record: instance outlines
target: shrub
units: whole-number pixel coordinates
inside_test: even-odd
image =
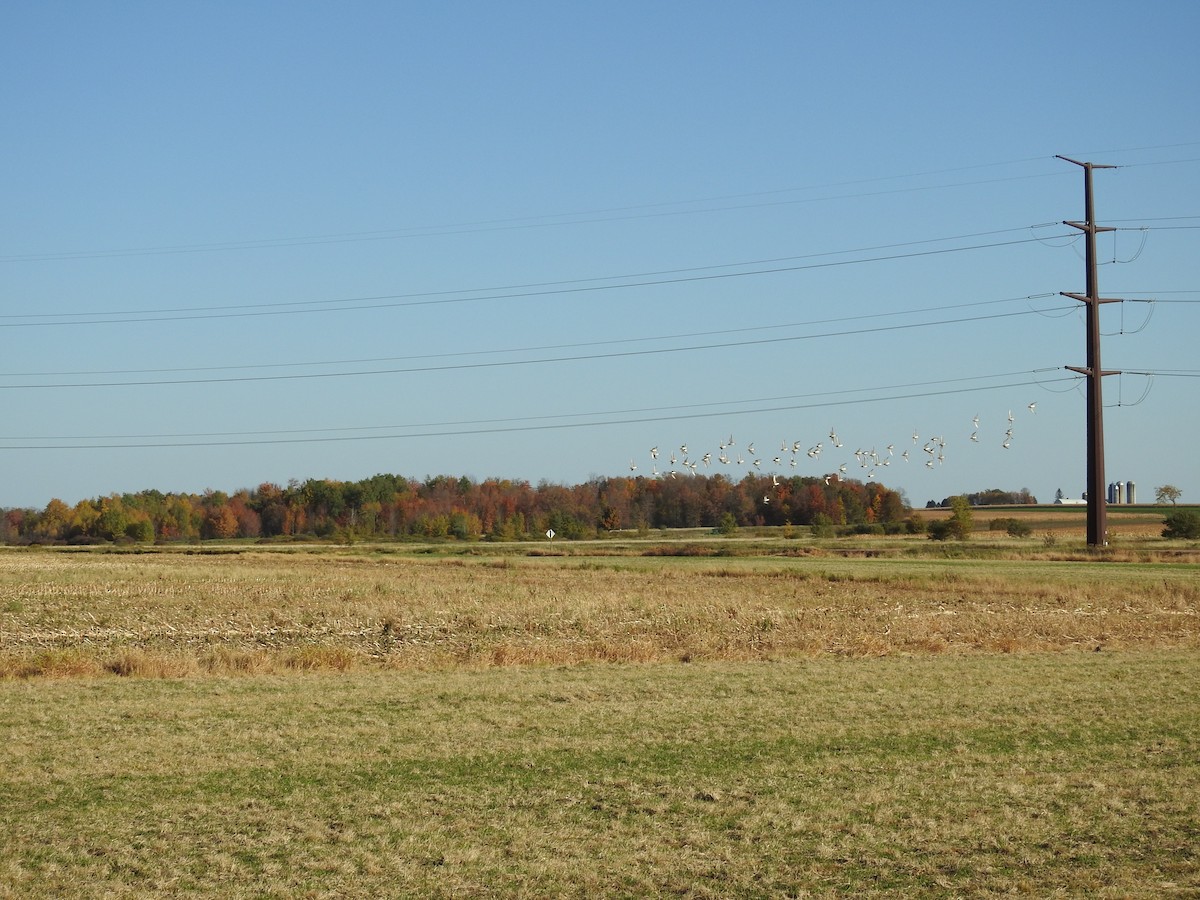
[[[823,538],[833,537],[835,533],[833,522],[831,517],[824,513],[818,513],[813,518],[811,528],[811,532],[814,537]]]
[[[1164,520],[1165,528],[1161,534],[1165,538],[1200,539],[1200,512],[1193,510],[1180,510],[1166,516]]]
[[[1025,522],[1015,519],[1011,519],[1006,528],[1007,534],[1014,537],[1029,537],[1032,533],[1032,526]]]
[[[1026,523],[1014,518],[995,518],[990,521],[989,526],[990,530],[995,531],[1005,531],[1009,536],[1018,537],[1028,537],[1032,532],[1032,527]]]
[[[946,519],[940,519],[929,522],[926,529],[928,535],[931,540],[944,541],[948,540],[952,535],[954,528],[951,522]]]
[[[858,535],[884,535],[885,531],[882,525],[875,523],[859,523],[847,529],[847,533]]]

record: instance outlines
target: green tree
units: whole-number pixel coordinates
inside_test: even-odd
[[[952,513],[949,519],[951,533],[957,540],[968,540],[973,529],[973,516],[967,496],[959,495],[949,499]]]
[[[126,536],[130,539],[140,543],[153,543],[155,539],[154,525],[149,518],[140,518],[129,523],[126,527]]]
[[[126,535],[126,530],[129,524],[129,518],[119,498],[114,497],[104,499],[101,503],[101,509],[95,524],[96,534],[108,540],[116,540]]]
[[[449,534],[460,540],[476,540],[482,535],[482,523],[476,515],[456,509],[449,516]]]

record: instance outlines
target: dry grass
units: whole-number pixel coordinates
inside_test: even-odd
[[[957,896],[1021,893],[1042,896],[1158,897],[1200,895],[1200,755],[1200,570],[1195,563],[1037,558],[948,558],[854,542],[793,548],[785,558],[757,539],[735,542],[747,556],[643,556],[644,544],[536,558],[544,547],[466,548],[460,558],[382,549],[125,554],[28,551],[0,553],[0,858],[0,898],[191,896],[254,897]]]
[[[1194,651],[1013,655],[983,654],[642,666],[618,665],[182,679],[44,679],[0,682],[0,898],[190,896],[254,897],[915,896],[951,897],[1016,893],[1039,896],[1182,897],[1200,892],[1200,825],[1194,801],[1200,794],[1200,672]]]
[[[43,552],[0,552],[0,676],[17,677],[113,674],[164,677],[363,669],[416,669],[682,660],[774,660],[794,657],[1200,647],[1200,566],[1186,564],[983,559],[795,557],[785,558],[506,557],[447,558],[327,550],[313,553],[127,554]]]

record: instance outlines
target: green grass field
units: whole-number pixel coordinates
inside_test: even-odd
[[[542,557],[542,546],[465,556],[439,547],[135,553],[0,552],[0,897],[694,896],[939,896],[992,895],[1151,897],[1200,895],[1200,583],[1195,562],[1081,562],[1050,558],[953,559],[929,553],[770,555],[766,544],[745,556],[644,555],[633,543],[626,551]]]

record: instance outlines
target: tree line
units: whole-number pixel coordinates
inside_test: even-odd
[[[963,495],[970,506],[1009,505],[1037,505],[1037,499],[1026,487],[1016,491],[1005,491],[998,488],[994,488]],[[926,508],[952,508],[956,497],[946,497],[939,504],[932,500],[927,502]]]
[[[382,473],[358,482],[317,479],[290,482],[285,486],[269,483],[230,494],[212,489],[196,495],[149,490],[82,500],[73,506],[54,498],[42,509],[13,508],[0,511],[0,541],[9,544],[192,541],[210,539],[285,539],[289,538],[517,540],[543,536],[549,529],[563,539],[582,539],[613,531],[692,527],[723,528],[763,525],[814,525],[826,530],[845,529],[901,530],[909,511],[901,494],[876,482],[802,477],[779,479],[748,474],[736,482],[721,474],[665,478],[627,477],[595,478],[575,486],[492,478],[479,482],[467,477],[433,476],[421,481]]]

